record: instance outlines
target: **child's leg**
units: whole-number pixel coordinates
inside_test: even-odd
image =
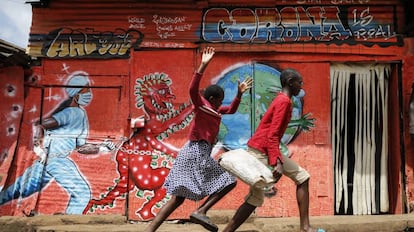
[[[209,196],[208,197],[200,207],[190,215],[190,221],[201,225],[208,230],[214,232],[218,231],[218,227],[214,224],[206,214],[209,209],[221,199],[236,186],[237,182],[233,182],[235,183],[230,184],[220,191],[216,192]]]
[[[221,199],[229,192],[233,189],[234,189],[237,183],[238,182],[234,182],[234,183],[227,186],[223,189],[220,191],[213,194],[209,196],[208,197],[204,202],[195,212],[201,214],[206,215],[207,211]]]
[[[232,232],[236,230],[238,228],[246,221],[256,208],[256,206],[254,206],[246,202],[244,202],[238,209],[233,217],[227,225],[223,231],[224,232]]]
[[[145,232],[155,232],[161,225],[166,218],[177,208],[184,202],[185,198],[183,197],[175,196],[173,195],[169,201],[164,205],[156,216],[145,230]]]
[[[284,172],[283,174],[287,176],[295,182],[297,186],[296,195],[299,210],[300,218],[300,227],[301,231],[305,232],[309,231],[316,231],[310,226],[309,213],[309,182],[310,176],[308,172],[297,164],[297,163],[285,156],[283,158],[283,164]]]

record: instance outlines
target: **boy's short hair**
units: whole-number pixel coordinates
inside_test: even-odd
[[[211,96],[215,98],[216,98],[224,97],[224,90],[218,85],[209,85],[204,91],[203,95],[205,99],[209,99]]]
[[[286,69],[285,69],[281,72],[280,79],[282,87],[284,87],[287,83],[290,78],[297,79],[301,77],[300,73],[296,70],[292,68],[288,68]]]

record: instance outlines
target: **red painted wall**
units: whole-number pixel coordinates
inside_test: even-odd
[[[188,91],[191,77],[199,62],[201,49],[208,45],[216,47],[217,53],[205,73],[201,84],[204,88],[243,64],[262,63],[279,70],[290,67],[295,68],[303,75],[305,94],[302,113],[310,113],[315,120],[315,127],[309,132],[301,132],[288,146],[294,160],[311,173],[310,190],[310,215],[334,215],[334,188],[331,134],[330,63],[335,62],[345,63],[378,62],[395,64],[390,85],[390,103],[396,111],[390,110],[390,160],[389,165],[390,213],[404,213],[407,205],[413,201],[413,143],[408,134],[408,102],[414,76],[413,39],[405,39],[402,46],[394,44],[385,46],[383,38],[353,43],[209,43],[199,44],[202,20],[201,16],[206,9],[215,9],[214,5],[191,7],[187,5],[183,10],[161,3],[147,12],[145,4],[134,3],[130,6],[138,9],[122,8],[124,2],[84,3],[75,6],[64,0],[51,2],[47,8],[34,8],[33,25],[31,31],[30,53],[41,58],[40,65],[33,67],[32,81],[25,84],[27,97],[14,98],[22,105],[22,121],[19,127],[19,138],[7,136],[7,154],[0,166],[1,184],[3,191],[13,184],[38,158],[33,151],[33,123],[42,118],[48,117],[67,96],[68,81],[75,72],[87,73],[93,97],[92,102],[83,108],[87,114],[89,125],[88,143],[99,144],[109,139],[119,147],[118,151],[102,151],[96,154],[87,155],[71,150],[69,157],[85,181],[79,184],[86,185],[87,206],[76,210],[80,214],[125,214],[132,220],[149,220],[157,213],[166,194],[161,186],[179,148],[186,142],[189,124],[191,120]],[[65,213],[71,200],[66,190],[53,179],[39,191],[35,191],[32,195],[0,205],[0,215],[24,215],[33,210],[43,214]],[[258,216],[290,217],[298,215],[294,184],[286,177],[277,184],[278,192],[276,196],[265,200],[265,204],[256,211]],[[238,187],[213,208],[236,210],[249,188],[239,180]],[[51,38],[57,38],[53,31],[63,27],[77,41],[75,49],[64,42],[51,45]],[[172,214],[170,218],[184,218],[201,203],[188,201]],[[85,36],[90,39],[94,35],[112,42],[112,50],[93,50],[96,41],[84,40]],[[176,20],[178,27],[172,31],[167,30],[172,23],[163,27],[152,21],[154,15],[169,17]],[[161,111],[152,114],[155,105],[151,98],[161,107],[180,111],[167,117],[162,122],[157,119]],[[138,33],[131,33],[130,40],[117,40],[131,27],[143,33],[143,37]],[[1,78],[4,88],[17,80],[10,78],[11,70],[2,71],[8,78]],[[371,2],[379,12],[389,4]],[[1,101],[2,112],[8,112],[9,102]],[[143,124],[135,123],[135,130],[130,127],[132,121],[141,117]],[[397,3],[392,2],[396,7],[396,14],[400,18],[402,10]],[[67,14],[67,20],[64,24],[59,19]],[[163,38],[156,29],[165,29]],[[385,13],[381,16],[387,20],[392,17]],[[404,113],[401,121],[398,113],[400,109]],[[102,6],[118,6],[116,10]],[[404,131],[400,140],[401,123]],[[131,46],[131,41],[137,43],[138,47]],[[112,36],[108,36],[104,31],[110,31]],[[243,2],[243,7],[252,7]],[[402,94],[402,105],[398,104]],[[362,42],[374,43],[368,46]],[[24,83],[17,83],[22,89]],[[13,150],[17,141],[17,151]],[[396,25],[396,31],[402,26]],[[353,5],[344,4],[340,7]]]
[[[13,67],[4,68],[0,69],[0,81],[2,92],[2,100],[0,106],[1,117],[0,126],[2,128],[1,136],[2,140],[0,149],[0,186],[3,186],[7,178],[9,169],[12,167],[12,161],[10,157],[15,151],[17,144],[24,104],[24,73],[23,68],[15,66]]]

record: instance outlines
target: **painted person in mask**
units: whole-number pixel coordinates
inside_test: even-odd
[[[91,191],[89,185],[80,172],[77,166],[69,157],[73,150],[83,154],[96,154],[102,151],[108,152],[116,147],[112,142],[106,142],[99,144],[86,143],[86,139],[88,135],[89,125],[86,111],[82,108],[91,102],[92,96],[88,74],[84,72],[73,72],[69,78],[67,85],[72,86],[65,89],[68,99],[63,102],[52,112],[50,117],[47,117],[36,123],[34,129],[34,152],[39,158],[30,167],[26,169],[22,176],[18,177],[13,184],[4,189],[0,194],[0,206],[14,199],[26,198],[37,192],[39,192],[53,180],[68,193],[69,199],[65,214],[81,214],[91,198]]]

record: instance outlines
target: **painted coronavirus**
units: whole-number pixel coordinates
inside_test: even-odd
[[[136,210],[135,214],[143,220],[149,220],[155,216],[151,209],[166,197],[166,191],[163,185],[165,179],[168,174],[174,159],[178,153],[178,149],[172,145],[164,141],[175,133],[187,127],[190,123],[193,116],[191,103],[182,103],[176,110],[172,104],[175,97],[170,88],[171,81],[167,74],[163,73],[153,73],[137,79],[136,78],[134,94],[136,98],[136,108],[143,109],[145,115],[143,118],[143,127],[136,129],[132,135],[119,149],[116,155],[117,170],[119,177],[114,180],[114,186],[109,187],[107,193],[102,193],[100,199],[92,199],[83,213],[92,212],[98,208],[113,207],[116,199],[121,197],[125,197],[127,192],[138,191],[134,196],[140,198],[145,198],[144,203]],[[144,196],[144,191],[151,191],[152,194]]]

